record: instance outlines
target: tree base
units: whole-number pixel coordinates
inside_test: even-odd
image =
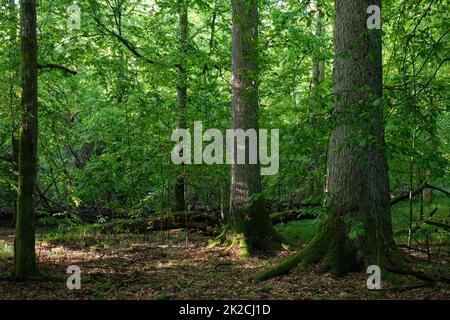
[[[366,272],[367,265],[378,265],[383,272],[404,267],[407,259],[396,247],[393,241],[388,240],[382,243],[378,243],[374,241],[370,234],[358,240],[351,239],[347,236],[348,232],[348,227],[342,222],[338,216],[329,218],[323,225],[320,232],[306,247],[296,254],[287,258],[276,266],[269,269],[255,276],[252,280],[261,281],[277,276],[285,274],[296,268],[304,268],[311,265],[319,264],[319,271],[323,273],[328,272],[337,277],[347,274],[349,272]],[[383,254],[374,254],[382,251]]]
[[[272,233],[264,235],[264,241],[258,241],[255,247],[255,239],[252,239],[243,233],[239,233],[229,225],[226,225],[222,233],[215,238],[208,244],[208,248],[212,248],[220,246],[228,247],[226,251],[237,249],[238,255],[243,258],[248,258],[261,252],[262,253],[273,253],[280,249],[282,245],[282,237],[272,229]]]

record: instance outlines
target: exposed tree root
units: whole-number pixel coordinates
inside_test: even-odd
[[[248,250],[248,246],[244,239],[238,235],[232,233],[229,225],[226,225],[223,231],[208,244],[208,248],[213,248],[221,246],[227,247],[227,252],[239,246],[239,255],[244,258],[250,257],[250,253]]]
[[[450,278],[448,278],[440,276],[432,276],[427,274],[423,272],[413,270],[410,268],[405,269],[401,268],[402,269],[393,268],[389,268],[389,271],[396,274],[405,275],[410,275],[415,277],[420,280],[431,283],[442,282],[446,283],[450,283]]]
[[[265,247],[265,250],[255,250],[249,242],[249,239],[245,237],[243,233],[236,233],[230,225],[226,225],[223,231],[208,244],[208,248],[212,248],[220,246],[224,246],[227,247],[227,251],[237,248],[239,256],[243,258],[247,258],[253,255],[258,253],[258,251],[267,253],[274,252],[281,248],[283,241],[282,237],[278,233],[274,233],[266,243],[270,243],[270,246]]]
[[[255,276],[250,278],[251,281],[264,281],[277,276],[284,275],[288,273],[293,269],[299,265],[302,260],[303,256],[303,251],[301,251],[296,254],[287,258],[275,267],[270,268],[259,274]]]
[[[434,283],[423,283],[425,284],[406,286],[397,287],[387,288],[382,288],[377,290],[382,291],[388,291],[403,292],[405,291],[419,289],[428,287],[432,287],[436,284]]]
[[[26,282],[58,282],[60,283],[65,281],[65,278],[55,276],[53,275],[40,273],[38,272],[34,274],[27,277],[18,277],[10,274],[2,275],[0,277],[0,281]]]
[[[332,217],[322,225],[321,230],[311,242],[303,249],[294,255],[286,259],[277,265],[255,276],[250,280],[263,281],[273,277],[286,274],[298,267],[303,268],[315,264],[319,264],[319,272],[328,272],[335,276],[340,276],[353,271],[365,272],[366,265],[375,264],[379,265],[382,270],[386,271],[392,266],[399,266],[403,267],[406,263],[406,258],[390,241],[380,244],[367,243],[364,251],[359,251],[352,240],[347,237],[347,232],[345,224],[341,223],[338,217]],[[378,251],[385,252],[385,255],[377,256],[375,262],[370,259],[373,252],[377,252],[378,248],[383,248]],[[360,255],[363,252],[368,252],[367,256]]]
[[[226,243],[226,237],[228,226],[225,226],[224,230],[217,236],[214,239],[210,240],[208,245],[207,248],[214,248]]]
[[[321,272],[331,271],[329,272],[335,275],[340,275],[329,265],[324,264],[324,262],[328,257],[318,259],[317,256],[311,255],[311,251],[314,251],[314,246],[309,246],[296,254],[286,259],[279,264],[251,278],[250,280],[257,281],[264,281],[274,277],[286,274],[298,267],[306,267],[320,261]],[[415,277],[418,279],[428,283],[450,283],[450,279],[442,276],[430,275],[423,272],[412,270],[405,262],[407,261],[407,257],[396,250],[391,256],[393,259],[389,260],[382,268],[387,272],[402,275],[410,275]]]

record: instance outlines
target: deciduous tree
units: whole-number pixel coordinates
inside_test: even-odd
[[[20,0],[20,7],[21,47],[21,72],[22,90],[21,113],[21,121],[19,151],[19,170],[16,227],[14,255],[14,276],[18,278],[28,278],[36,274],[35,239],[34,210],[34,193],[36,185],[37,161],[38,117],[37,73],[38,69],[37,56],[36,11],[36,0]]]

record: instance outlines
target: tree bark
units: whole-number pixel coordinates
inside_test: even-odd
[[[335,105],[334,112],[335,125],[330,140],[328,163],[328,191],[327,204],[329,215],[317,236],[304,252],[305,262],[314,262],[321,261],[321,269],[338,275],[353,271],[364,271],[368,265],[378,265],[383,268],[391,264],[395,245],[392,232],[387,161],[385,146],[382,103],[382,61],[381,30],[368,30],[366,9],[373,4],[381,7],[381,0],[335,0],[335,10],[334,47],[335,51],[334,74]]]
[[[412,192],[413,194],[414,172],[414,162],[415,158],[413,154],[410,159],[409,176],[409,212],[408,219],[409,223],[408,242],[408,247],[412,246],[411,245],[412,237],[413,213],[413,197]],[[412,150],[415,154],[416,144],[416,129],[413,130],[412,146]]]
[[[256,280],[262,280],[287,272],[299,264],[305,265],[320,263],[320,270],[338,276],[354,271],[365,272],[368,265],[377,265],[384,270],[403,261],[395,246],[392,230],[390,209],[387,158],[385,152],[383,117],[383,110],[380,104],[375,102],[382,97],[382,63],[381,30],[368,30],[366,10],[371,5],[381,6],[381,0],[335,0],[334,48],[335,52],[334,69],[334,89],[335,93],[334,122],[335,126],[330,139],[328,162],[328,191],[327,202],[328,216],[322,225],[318,233],[308,246],[297,254],[285,260],[281,264],[258,275]]]
[[[258,7],[259,0],[232,0],[232,72],[233,76],[232,85],[232,128],[245,130],[252,129],[259,130],[258,115]],[[270,251],[278,243],[262,193],[259,156],[256,164],[249,164],[249,143],[246,142],[245,154],[246,164],[236,164],[237,150],[236,143],[233,143],[235,161],[232,165],[231,172],[230,217],[229,225],[234,243],[239,243],[241,256],[247,256],[257,251]]]
[[[313,98],[317,95],[317,89],[320,84],[324,79],[325,73],[325,61],[319,56],[316,53],[313,57],[312,76],[312,87],[311,89]],[[323,33],[323,13],[321,8],[319,4],[316,4],[315,25],[315,36],[320,39]]]
[[[10,103],[11,125],[11,143],[12,165],[13,173],[16,179],[17,179],[19,149],[19,141],[17,137],[18,129],[18,121],[17,110],[18,112],[17,98],[15,92],[16,83],[19,75],[19,64],[16,57],[19,55],[17,45],[17,13],[15,0],[10,0],[9,5],[9,10],[11,17],[11,21],[12,27],[10,31],[10,48],[11,46],[10,63],[11,72],[10,79]],[[16,216],[16,208],[14,208],[11,226],[15,226]]]
[[[325,62],[321,54],[322,49],[316,48],[316,49],[312,57],[312,74],[310,100],[310,105],[308,108],[309,118],[312,123],[317,115],[317,110],[321,110],[323,107],[323,102],[320,96],[319,86],[324,81],[325,73]],[[305,197],[308,197],[322,193],[324,188],[323,183],[321,178],[322,174],[319,169],[317,164],[320,164],[320,157],[324,150],[317,144],[312,151],[313,170],[308,170],[311,174],[306,181],[305,188]],[[323,25],[324,15],[320,2],[315,0],[315,11],[314,32],[315,36],[319,41],[323,36]],[[316,175],[315,172],[320,172]]]
[[[37,74],[37,46],[36,23],[36,0],[20,0],[21,49],[21,63],[22,67],[21,72],[22,90],[21,113],[21,127],[19,149],[19,166],[17,212],[14,257],[14,276],[17,278],[29,278],[37,273],[35,251],[34,201],[34,193],[36,185],[37,161],[38,117]]]
[[[178,73],[179,77],[177,87],[177,97],[179,113],[178,128],[182,129],[186,128],[185,113],[187,98],[187,70],[186,59],[187,51],[188,29],[188,11],[187,0],[177,0],[179,20],[179,47],[180,61],[178,67]],[[186,200],[185,179],[183,163],[181,167],[182,168],[176,179],[175,186],[175,196],[174,211],[182,211],[186,210]],[[180,152],[183,153],[184,149]]]

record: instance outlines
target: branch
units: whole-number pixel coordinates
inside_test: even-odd
[[[415,233],[418,229],[422,230],[421,227],[422,224],[426,222],[422,221],[419,221],[419,225],[418,223],[411,231],[413,233]],[[437,212],[438,208],[434,208],[427,216],[427,219],[431,219],[433,215]],[[408,232],[408,230],[401,230],[394,233],[397,235],[398,234],[404,234]]]
[[[450,225],[444,223],[433,221],[424,221],[424,223],[430,225],[440,227],[444,229],[445,230],[450,230]]]
[[[39,64],[38,67],[38,69],[58,69],[70,74],[75,75],[79,72],[78,71],[70,69],[64,66],[55,64]]]
[[[448,197],[450,197],[450,193],[447,191],[441,188],[434,186],[431,185],[425,182],[417,189],[413,191],[411,196],[413,197],[419,194],[422,190],[427,189],[433,189],[439,191],[443,193]],[[410,192],[406,193],[397,197],[391,201],[391,206],[401,201],[409,199],[409,193]]]
[[[401,105],[411,99],[419,95],[428,88],[432,81],[435,77],[445,62],[450,61],[450,58],[448,57],[443,60],[442,60],[433,74],[422,88],[412,95],[406,98],[398,103],[395,104],[391,107],[393,108],[397,107]]]
[[[450,283],[450,278],[447,278],[439,275],[435,277],[431,275],[429,275],[423,272],[417,271],[410,269],[404,269],[388,268],[388,270],[394,273],[402,275],[410,275],[415,277],[423,281],[428,282],[441,282]]]
[[[100,26],[104,29],[110,34],[115,37],[134,55],[139,58],[144,60],[145,61],[150,64],[155,64],[155,62],[145,57],[140,53],[137,50],[127,39],[106,27],[99,19],[99,18],[93,15],[92,16],[99,26]]]
[[[450,197],[450,193],[447,191],[441,188],[434,186],[430,185],[426,183],[425,189],[426,188],[433,189],[437,191],[439,191],[443,193],[448,197]]]

